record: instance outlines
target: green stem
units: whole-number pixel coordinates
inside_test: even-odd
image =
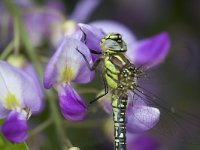
[[[52,124],[53,121],[52,118],[47,119],[45,122],[44,122],[38,126],[34,129],[29,132],[29,137],[31,137],[38,134],[39,133],[44,130],[51,124]]]
[[[19,29],[20,25],[19,27],[20,24],[18,20],[19,20],[18,17],[19,16],[14,16],[13,21],[14,19],[14,40],[13,38],[14,42],[14,46],[15,54],[18,55],[19,54],[20,40],[20,27]]]
[[[9,43],[7,47],[3,50],[0,56],[0,59],[3,60],[7,58],[9,54],[13,51],[14,46],[13,41]]]
[[[79,123],[75,123],[69,122],[71,123],[67,122],[66,124],[66,121],[63,122],[65,126],[66,127],[81,128],[92,128],[101,127],[103,123],[104,125],[107,120],[107,118],[103,118],[105,119],[99,119],[91,120],[87,120],[83,122]]]

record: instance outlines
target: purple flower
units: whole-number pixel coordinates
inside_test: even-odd
[[[34,46],[39,46],[44,39],[46,39],[50,40],[53,44],[53,45],[57,45],[58,41],[65,35],[69,35],[75,32],[77,26],[76,21],[79,22],[85,22],[91,13],[98,5],[101,1],[102,0],[80,0],[76,6],[74,11],[73,11],[71,16],[69,15],[71,19],[65,19],[64,14],[64,9],[62,6],[63,4],[56,1],[51,1],[47,3],[47,7],[43,7],[42,9],[38,9],[35,5],[31,10],[26,10],[23,14],[25,25],[28,32],[30,38]]]
[[[127,134],[127,150],[134,150],[132,149],[137,150],[158,150],[160,146],[159,142],[157,140],[150,136],[137,134]]]
[[[37,87],[38,92],[40,95],[41,99],[45,98],[44,97],[44,94],[43,87],[40,82],[39,79],[38,75],[33,65],[27,61],[25,57],[22,55],[11,55],[7,58],[7,62],[13,66],[14,66],[21,69],[22,70],[26,73],[31,77],[33,78],[31,79],[35,81],[34,82]]]
[[[78,22],[85,22],[89,16],[98,5],[100,4],[101,0],[80,0],[77,4],[74,10],[71,15],[71,19],[74,20],[76,20]]]
[[[26,118],[26,112],[21,112],[19,113],[15,111],[11,111],[8,116],[5,122],[2,126],[2,131],[5,137],[10,141],[14,143],[19,143],[25,141],[27,138],[28,133],[27,135],[28,128]]]
[[[85,116],[87,112],[87,108],[86,105],[83,100],[77,93],[73,88],[71,85],[71,82],[80,83],[87,83],[91,81],[93,79],[94,73],[90,71],[83,58],[79,52],[78,53],[77,49],[81,51],[86,57],[90,64],[94,63],[93,62],[89,50],[81,41],[77,39],[77,35],[78,34],[74,35],[76,38],[70,38],[66,36],[62,39],[55,53],[52,57],[47,65],[46,70],[44,76],[44,87],[48,89],[54,87],[58,92],[59,100],[59,104],[61,108],[62,113],[65,118],[74,121],[78,121],[84,119]]]
[[[31,113],[37,113],[41,108],[42,103],[41,98],[41,96],[33,79],[33,78],[23,71],[14,67],[3,61],[0,61],[0,85],[1,83],[0,90],[0,118],[7,118],[3,124],[2,127],[2,132],[6,138],[12,142],[17,143],[25,141],[27,137],[27,119],[30,117]]]
[[[64,22],[64,18],[62,14],[62,13],[57,10],[50,8],[44,8],[40,10],[36,8],[25,11],[27,12],[23,14],[24,23],[30,38],[30,40],[33,44],[35,46],[39,46],[41,43],[45,38],[49,38],[49,36],[52,32],[51,31],[56,25]]]

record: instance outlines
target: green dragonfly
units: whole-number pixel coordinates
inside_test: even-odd
[[[116,33],[109,33],[111,34],[107,34],[104,38],[103,37],[100,44],[102,49],[101,53],[103,57],[97,59],[92,67],[89,64],[86,58],[83,53],[82,53],[77,49],[80,52],[87,63],[90,70],[95,70],[99,63],[102,63],[103,68],[102,69],[102,77],[104,82],[105,88],[105,93],[97,97],[92,101],[89,103],[92,103],[100,98],[104,96],[108,93],[108,86],[111,90],[112,94],[112,104],[113,116],[114,126],[115,146],[115,150],[126,150],[126,110],[128,98],[128,91],[130,90],[134,92],[134,91],[137,86],[137,80],[143,73],[140,69],[140,67],[137,67],[133,64],[130,61],[125,54],[127,50],[127,48],[126,43],[122,40],[122,36],[120,34]],[[98,53],[100,52],[91,51],[94,53]]]
[[[169,129],[178,128],[185,132],[183,136],[179,139],[182,141],[193,141],[193,133],[188,132],[191,128],[199,131],[200,119],[192,114],[179,110],[177,110],[166,102],[162,100],[147,90],[141,87],[138,83],[139,79],[145,75],[148,70],[144,70],[142,65],[138,67],[132,63],[130,61],[126,55],[127,47],[125,42],[122,37],[119,33],[111,33],[102,38],[100,45],[103,52],[99,52],[94,50],[89,50],[94,54],[99,54],[102,56],[96,60],[91,67],[84,54],[77,48],[77,51],[82,55],[91,71],[94,71],[101,63],[101,73],[105,88],[105,92],[94,99],[89,103],[93,103],[107,94],[109,93],[109,89],[112,96],[112,102],[111,102],[113,114],[114,128],[114,133],[115,145],[114,143],[115,150],[126,150],[126,112],[128,100],[129,92],[130,91],[134,93],[133,97],[140,97],[141,99],[145,99],[145,103],[149,105],[157,107],[161,112],[163,116],[168,118],[164,121],[164,125],[162,124],[163,122],[159,123],[156,131],[159,135],[163,135],[167,137],[174,135],[177,133],[179,133]],[[169,119],[169,122],[165,122]],[[87,35],[83,32],[85,36]],[[185,123],[187,127],[184,126]],[[151,118],[151,115],[148,116]]]

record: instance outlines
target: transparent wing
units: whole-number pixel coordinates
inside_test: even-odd
[[[164,100],[159,98],[149,91],[139,86],[138,87],[134,92],[134,98],[133,105],[137,103],[141,99],[149,106],[157,108],[160,110],[160,119],[158,123],[155,127],[148,131],[148,133],[155,135],[160,140],[165,143],[168,141],[173,142],[175,141],[180,144],[190,144],[200,146],[200,117],[197,116],[188,112],[182,111],[184,110],[177,109],[173,107],[168,103]],[[148,118],[149,119],[153,118],[152,114],[150,112]],[[138,117],[136,116],[132,115],[135,117]]]

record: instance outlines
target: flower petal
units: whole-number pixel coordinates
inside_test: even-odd
[[[59,103],[62,113],[65,118],[70,120],[73,121],[80,121],[84,119],[87,113],[87,109],[86,105],[82,99],[78,94],[72,87],[70,84],[64,84],[60,86],[59,86],[57,90],[58,90],[59,99]]]
[[[77,50],[77,49],[81,51],[86,57],[86,58],[92,66],[92,62],[91,55],[87,47],[83,43],[76,39],[67,37],[65,36],[60,43],[59,47],[55,53],[52,57],[47,65],[44,76],[44,87],[47,88],[51,88],[53,85],[62,83],[67,82],[73,81],[81,83],[85,83],[90,82],[93,78],[94,73],[90,71],[83,57]]]
[[[34,82],[37,87],[38,92],[41,98],[41,100],[44,96],[44,91],[43,91],[41,83],[40,83],[38,75],[33,65],[31,64],[26,64],[22,69],[31,76]]]
[[[101,40],[105,35],[102,30],[93,26],[88,25],[80,23],[81,24],[78,24],[82,30],[83,30],[86,35],[86,44],[88,47],[90,49],[98,51],[102,51],[101,50],[100,44]],[[83,42],[85,42],[84,40]]]
[[[82,0],[78,2],[71,16],[72,19],[77,21],[78,22],[85,22],[89,16],[93,11],[99,4],[102,0]]]
[[[24,116],[24,113],[20,113],[13,111],[12,110],[6,120],[2,126],[2,132],[5,137],[10,141],[14,143],[18,143],[23,142],[27,139],[27,135],[28,129],[27,125],[26,116]]]
[[[30,64],[25,67],[27,68],[24,68],[25,73],[29,76],[27,76],[27,81],[23,86],[23,97],[25,106],[29,107],[34,115],[36,113],[41,112],[44,105],[43,101],[42,101],[44,97],[44,92],[41,86],[41,83],[39,83],[39,78],[38,78],[35,70],[31,64]],[[26,81],[25,79],[24,82]]]
[[[159,34],[154,36],[147,39],[142,40],[135,43],[134,42],[131,49],[128,49],[127,54],[132,62],[135,64],[140,65],[150,66],[154,66],[158,64],[164,60],[169,51],[170,47],[170,40],[169,36],[167,32],[162,32]]]
[[[30,42],[31,40],[34,46],[39,46],[43,40],[42,39],[49,36],[49,32],[51,32],[51,28],[53,24],[54,25],[61,22],[64,22],[64,19],[61,13],[58,11],[54,9],[48,8],[50,9],[45,9],[41,10],[37,9],[31,9],[25,13],[24,14],[23,18],[25,23],[25,25],[30,37]]]
[[[148,130],[152,128],[156,125],[159,120],[160,114],[160,112],[157,108],[151,107],[140,105],[135,105],[131,108],[128,108],[127,111],[127,131],[136,133],[141,132],[147,131]]]
[[[25,107],[25,106],[30,108],[32,112],[38,111],[40,109],[42,102],[41,98],[35,83],[33,79],[27,74],[23,71],[18,68],[16,68],[12,66],[6,62],[2,61],[0,61],[0,100],[3,106],[8,109],[15,109],[18,107],[22,108]],[[14,99],[11,99],[7,96],[10,96]]]
[[[134,150],[132,149],[141,150],[158,150],[160,146],[160,144],[157,140],[150,136],[146,135],[127,133],[127,150]]]
[[[109,20],[100,20],[102,21],[98,21],[92,22],[89,24],[103,30],[106,34],[115,32],[120,33],[123,37],[123,39],[126,43],[128,47],[129,50],[129,45],[136,41],[136,38],[133,33],[129,28],[122,24],[121,23]]]
[[[9,109],[8,111],[1,103],[0,105],[0,119],[2,119],[6,117],[9,113]]]

